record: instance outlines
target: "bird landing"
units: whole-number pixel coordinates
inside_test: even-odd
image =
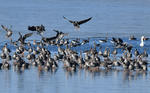
[[[85,23],[92,19],[92,17],[79,21],[74,21],[70,20],[63,16],[63,18],[73,24],[76,30],[79,31],[80,27],[80,25]]]

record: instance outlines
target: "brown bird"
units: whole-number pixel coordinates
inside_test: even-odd
[[[22,44],[25,44],[25,39],[26,39],[32,35],[34,33],[28,33],[22,36],[23,35],[19,32],[20,37],[19,37],[18,41]]]
[[[41,35],[42,36],[42,40],[45,42],[50,42],[48,41],[57,40],[55,41],[61,40],[64,36],[68,35],[68,33],[64,33],[60,31],[56,30],[52,30],[55,31],[57,33],[56,36],[51,37],[47,38],[46,38]]]
[[[79,29],[81,24],[85,23],[92,19],[92,17],[89,18],[84,20],[78,21],[74,21],[70,20],[63,16],[63,18],[67,20],[71,23],[73,24],[76,29]]]
[[[45,25],[44,27],[41,23],[41,26],[28,26],[28,30],[33,31],[35,31],[39,34],[44,32],[45,30]]]
[[[12,36],[12,31],[9,27],[9,29],[7,28],[3,25],[0,26],[7,32],[6,37],[8,38]]]

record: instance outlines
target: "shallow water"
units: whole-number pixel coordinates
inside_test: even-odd
[[[150,36],[150,5],[149,7],[150,1],[148,0],[87,0],[1,0],[0,7],[0,24],[8,26],[12,25],[13,35],[13,40],[16,40],[18,36],[18,32],[22,32],[23,34],[28,33],[27,26],[30,25],[38,25],[43,24],[46,28],[46,33],[44,33],[44,36],[52,36],[56,33],[52,31],[54,28],[70,34],[66,38],[74,38],[78,37],[83,38],[92,37],[89,45],[83,45],[85,46],[75,48],[75,50],[84,50],[89,49],[93,42],[98,40],[108,35],[109,40],[113,37],[121,37],[126,42],[133,45],[134,48],[138,48],[142,52],[145,47],[150,55],[149,47],[150,45],[149,41],[146,41],[146,45],[143,49],[139,47],[140,41],[140,36],[144,35],[148,37]],[[127,72],[120,70],[113,70],[109,71],[103,70],[94,73],[83,70],[79,70],[73,73],[64,71],[60,63],[59,69],[55,72],[38,72],[37,68],[31,67],[30,69],[20,72],[15,71],[12,67],[10,70],[0,70],[0,81],[1,79],[0,88],[0,93],[25,93],[29,92],[34,93],[45,93],[49,92],[56,93],[84,93],[82,92],[91,93],[100,93],[98,92],[107,93],[144,93],[149,93],[150,82],[149,75],[150,75],[149,71],[145,72]],[[94,18],[81,26],[80,31],[75,31],[72,25],[61,17],[65,16],[73,20],[79,20],[84,19],[90,17]],[[5,38],[5,32],[0,28],[0,49],[5,43],[10,41]],[[128,37],[132,34],[139,39],[136,41],[128,41]],[[39,40],[42,38],[35,33],[33,36],[28,39],[28,41],[35,39]],[[112,44],[110,42],[101,45],[103,48],[108,47],[113,48]],[[49,47],[50,51],[57,52],[55,47]],[[15,50],[13,46],[8,46],[13,50]]]

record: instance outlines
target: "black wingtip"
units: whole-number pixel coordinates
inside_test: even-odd
[[[90,20],[94,17],[90,17],[89,20]]]
[[[60,32],[57,30],[53,29],[54,32]]]
[[[0,26],[4,29],[5,29],[5,26],[3,25]]]
[[[63,17],[64,19],[68,19],[64,16]]]

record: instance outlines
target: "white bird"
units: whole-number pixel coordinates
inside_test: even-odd
[[[144,38],[146,37],[142,36],[141,35],[141,40],[140,47],[143,47],[144,45]]]

